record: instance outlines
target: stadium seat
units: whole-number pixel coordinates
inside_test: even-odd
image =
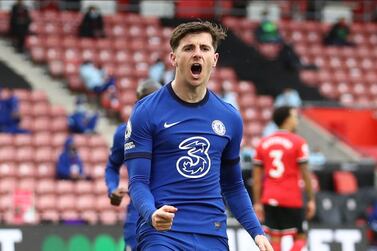
[[[16,153],[15,154],[16,148],[12,146],[8,146],[6,145],[0,148],[0,163],[5,164],[7,162],[13,162],[15,161]]]
[[[70,194],[73,195],[74,191],[74,182],[70,180],[58,180],[55,185],[56,193],[60,195],[66,195]]]
[[[35,169],[35,167],[33,163],[23,162],[25,163],[19,163],[16,169],[16,176],[20,179],[26,177],[30,177],[34,178],[36,174]]]
[[[74,210],[75,208],[76,203],[76,199],[77,199],[75,195],[71,194],[63,194],[58,197],[56,205],[57,209],[61,212],[65,210]]]
[[[40,221],[43,223],[58,223],[60,218],[59,219],[59,214],[57,210],[53,209],[46,209],[48,210],[44,210],[40,211]]]
[[[0,197],[5,194],[9,194],[14,191],[15,188],[17,183],[17,179],[14,177],[9,177],[0,175]],[[1,165],[3,165],[2,163],[0,166],[0,171],[1,169]]]
[[[115,212],[112,210],[104,210],[106,211],[101,211],[99,217],[100,222],[105,225],[113,225],[117,223],[118,219],[116,212]]]
[[[95,207],[95,199],[96,201],[95,195],[91,194],[83,194],[77,196],[76,204],[76,208],[79,212],[83,212],[87,210],[93,210]]]
[[[356,193],[358,188],[358,186],[356,178],[351,172],[347,171],[335,171],[333,174],[334,183],[334,187],[335,191],[339,194],[349,194]]]
[[[46,194],[54,194],[55,192],[55,180],[50,178],[45,178],[47,179],[40,179],[37,184],[36,187],[36,192],[38,196],[39,197],[43,196]]]
[[[84,220],[90,224],[90,225],[94,225],[98,223],[98,215],[96,211],[94,210],[86,209],[80,213],[80,218]]]
[[[38,163],[36,169],[37,177],[40,178],[55,178],[56,174],[55,162],[57,158],[55,156],[54,161],[50,162],[48,162]]]
[[[81,196],[85,194],[89,194],[93,193],[94,189],[94,185],[92,181],[87,181],[81,180],[76,182],[75,181],[74,188],[74,192],[79,196]]]
[[[316,195],[316,206],[317,204],[316,220],[320,223],[321,223],[333,226],[337,226],[341,224],[342,224],[341,205],[341,200],[339,196],[339,195],[330,192],[326,192],[322,191],[323,192],[318,192]]]

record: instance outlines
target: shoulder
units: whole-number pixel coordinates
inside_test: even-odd
[[[115,135],[116,136],[124,135],[126,130],[127,125],[124,123],[121,124],[116,128]]]
[[[209,90],[210,99],[212,103],[217,106],[217,110],[218,109],[226,115],[228,116],[235,117],[241,119],[241,116],[239,111],[232,105],[222,100],[217,94],[212,91]]]
[[[300,144],[306,144],[306,140],[302,137],[299,135],[294,133],[290,133],[289,135],[290,139],[294,141],[295,143]]]

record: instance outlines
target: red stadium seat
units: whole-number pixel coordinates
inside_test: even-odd
[[[95,181],[94,192],[99,196],[106,196],[107,194],[107,187],[105,183],[106,182],[102,182],[104,181],[99,179]]]
[[[21,178],[28,177],[33,178],[36,176],[35,167],[33,163],[23,162],[25,163],[19,163],[18,167],[15,169],[17,169],[16,172],[17,177],[21,179]]]
[[[5,146],[0,148],[0,163],[5,164],[7,162],[12,162],[16,161],[16,148],[12,146]]]
[[[351,194],[357,192],[358,188],[358,186],[356,178],[351,172],[347,171],[336,171],[333,173],[334,185],[335,191],[340,194]]]
[[[87,210],[81,212],[80,214],[80,218],[84,220],[90,224],[90,225],[94,225],[98,223],[98,215],[96,211],[94,210],[87,209]]]
[[[101,211],[100,214],[99,219],[102,224],[107,225],[112,225],[116,224],[118,220],[117,213],[115,211],[111,210],[104,210],[106,211]]]
[[[0,197],[1,197],[5,194],[9,194],[14,191],[15,187],[16,189],[17,180],[14,176],[12,177],[2,176],[2,174],[0,174]],[[0,171],[1,173],[2,165],[4,165],[5,164],[0,164]]]
[[[82,196],[84,194],[89,194],[93,193],[94,189],[94,185],[92,181],[77,181],[74,186],[74,191],[78,196]]]
[[[9,145],[8,146],[13,144],[14,136],[10,134],[0,133],[0,146],[5,146]]]
[[[5,162],[5,164],[3,161],[0,165],[0,177],[5,178],[12,178],[16,177],[16,167],[14,163],[8,162],[10,163]]]
[[[28,146],[32,145],[32,135],[28,134],[18,134],[14,136],[14,142],[15,146],[20,147],[24,146]]]
[[[78,211],[82,212],[88,210],[92,210],[95,208],[96,200],[95,195],[90,194],[87,194],[83,195],[78,195],[76,203],[76,207]]]
[[[59,180],[56,182],[55,189],[56,187],[56,192],[61,195],[65,195],[69,194],[73,195],[74,189],[74,182],[69,180]]]
[[[54,179],[46,178],[48,179],[43,179],[39,180],[36,186],[36,192],[39,198],[45,195],[46,194],[54,194],[55,192],[55,185],[56,181]]]
[[[56,205],[58,210],[61,212],[65,210],[71,210],[75,209],[76,205],[76,202],[77,198],[72,194],[63,194],[58,197],[57,203]]]
[[[19,162],[31,162],[33,161],[34,153],[34,148],[30,146],[25,146],[17,149],[16,154],[16,160]]]
[[[51,209],[49,209],[40,211],[40,221],[43,222],[54,223],[58,223],[59,221],[59,214],[57,210],[53,208]]]
[[[56,175],[55,164],[57,158],[54,158],[55,161],[51,162],[42,163],[38,163],[36,169],[37,177],[40,178],[55,178]]]

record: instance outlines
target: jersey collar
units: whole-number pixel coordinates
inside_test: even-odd
[[[171,82],[166,85],[168,90],[172,97],[178,101],[180,103],[186,106],[195,107],[201,106],[207,103],[209,96],[209,92],[207,88],[206,93],[204,97],[201,101],[194,103],[190,103],[183,100],[178,97],[174,91],[171,84],[173,82]]]

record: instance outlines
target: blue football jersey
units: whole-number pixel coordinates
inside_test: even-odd
[[[197,103],[189,103],[182,101],[174,92],[170,83],[137,103],[130,118],[125,135],[125,159],[142,158],[151,158],[151,170],[149,187],[154,197],[156,209],[166,204],[178,208],[173,223],[171,231],[199,233],[226,237],[226,220],[225,207],[221,193],[220,178],[220,168],[222,162],[233,162],[239,160],[240,143],[242,136],[242,120],[240,114],[233,106],[224,102],[212,92],[208,90],[203,100]],[[139,233],[154,228],[149,224],[145,224],[145,219],[139,219]]]

